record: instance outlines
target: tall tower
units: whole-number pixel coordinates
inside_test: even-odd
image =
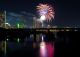
[[[5,23],[5,16],[4,11],[0,11],[0,27],[3,27],[2,24]]]

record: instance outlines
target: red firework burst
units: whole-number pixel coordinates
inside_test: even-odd
[[[54,19],[54,15],[55,15],[54,9],[51,5],[47,4],[42,4],[40,3],[37,7],[38,13],[39,11],[40,16],[45,15],[47,21],[52,21],[50,20]]]

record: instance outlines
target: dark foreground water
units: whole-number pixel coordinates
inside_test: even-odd
[[[54,43],[46,42],[35,43],[29,42],[18,43],[16,42],[7,42],[7,51],[6,56],[9,57],[54,57]]]
[[[75,52],[73,51],[77,50],[75,48],[75,44],[71,42],[70,43],[60,42],[55,43],[57,42],[38,42],[40,43],[36,42],[35,43],[33,42],[18,42],[20,43],[16,42],[7,42],[6,56],[4,53],[5,52],[0,53],[1,55],[2,53],[2,57],[60,57],[58,56],[66,57],[71,55],[71,56],[75,55]],[[72,53],[73,53],[73,54],[72,55]],[[0,55],[0,57],[1,57],[1,56]]]
[[[0,46],[0,57],[5,57],[3,56],[8,57],[73,57],[73,56],[77,57],[77,56],[79,49],[76,47],[80,46],[78,44],[79,41],[78,40],[80,37],[80,35],[76,34],[76,32],[73,34],[72,35],[73,32],[69,33],[59,33],[58,37],[54,40],[52,42],[50,41],[46,41],[45,39],[45,42],[36,42],[38,41],[35,42],[31,40],[20,42],[15,41],[17,40],[11,41],[7,41],[6,45],[7,43],[6,48],[7,46],[6,51],[6,56],[2,50],[1,52],[1,43]],[[50,37],[50,34],[49,36],[46,37],[49,37],[47,40],[50,40],[50,38],[54,38],[55,37]]]

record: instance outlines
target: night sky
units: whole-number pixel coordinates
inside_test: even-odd
[[[76,26],[80,27],[80,1],[76,0],[4,0],[6,1],[2,0],[3,1],[0,0],[0,10],[5,10],[15,12],[19,12],[24,11],[29,12],[35,14],[36,14],[36,6],[40,3],[48,3],[54,6],[55,8],[55,21],[54,19],[52,24],[54,25],[61,26],[73,26],[71,27]]]

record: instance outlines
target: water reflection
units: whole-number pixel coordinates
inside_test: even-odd
[[[49,42],[41,42],[40,45],[40,57],[54,57],[54,45],[53,45]]]
[[[54,45],[51,45],[53,44],[49,42],[45,42],[43,41],[39,43],[33,42],[18,42],[20,43],[16,42],[7,41],[6,53],[7,51],[6,57],[20,57],[18,56],[27,57],[53,57],[54,55]],[[4,56],[5,55],[3,51],[3,56],[4,57]]]

